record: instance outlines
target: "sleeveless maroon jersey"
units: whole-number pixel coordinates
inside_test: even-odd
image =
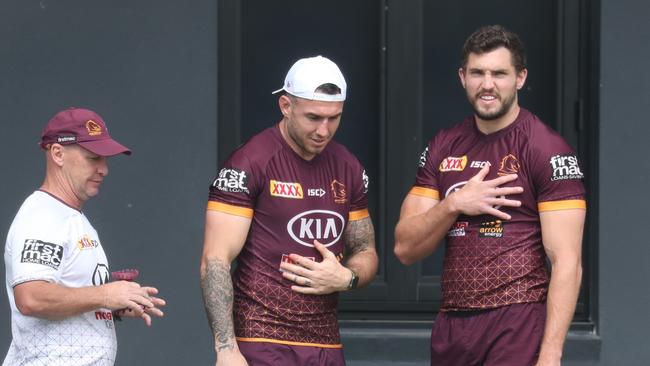
[[[522,186],[525,192],[508,198],[520,200],[523,204],[517,208],[504,207],[500,209],[511,215],[511,220],[503,221],[489,215],[473,216],[461,215],[448,231],[442,279],[442,311],[494,308],[509,304],[545,301],[549,280],[541,234],[539,212],[575,208],[586,208],[583,176],[575,154],[563,139],[531,113],[522,108],[516,120],[510,126],[487,136],[478,130],[472,116],[453,128],[440,131],[430,142],[421,156],[415,184],[409,193],[441,200],[460,188],[486,164],[491,165],[487,180],[515,172],[519,177],[505,186]]]
[[[245,245],[237,259],[237,268],[233,276],[235,331],[238,341],[267,342],[341,348],[336,312],[338,293],[327,295],[303,295],[290,290],[293,283],[281,277],[280,262],[289,260],[288,255],[294,253],[322,262],[322,258],[312,244],[316,238],[342,260],[345,246],[343,233],[349,220],[358,220],[368,217],[366,190],[368,179],[362,166],[346,148],[331,140],[324,150],[310,161],[304,160],[292,150],[282,137],[277,124],[256,135],[233,153],[225,163],[210,189],[208,209],[253,218]]]

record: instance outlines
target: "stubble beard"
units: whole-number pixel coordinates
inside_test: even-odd
[[[508,113],[512,107],[514,103],[515,99],[515,94],[511,95],[508,99],[502,100],[501,107],[493,111],[483,111],[479,109],[478,105],[480,98],[478,93],[474,98],[469,98],[473,109],[476,116],[477,116],[482,120],[490,121],[499,119]]]
[[[306,142],[299,137],[301,136],[298,135],[290,124],[291,123],[287,123],[287,133],[289,137],[297,147],[301,150],[302,154],[300,155],[310,156],[314,156],[318,153],[310,150],[307,146]]]

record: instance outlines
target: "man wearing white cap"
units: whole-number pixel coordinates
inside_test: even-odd
[[[228,158],[211,186],[207,208],[204,247],[201,265],[201,282],[205,307],[214,336],[217,365],[344,365],[336,312],[338,293],[369,284],[376,272],[378,260],[375,248],[374,231],[367,207],[368,178],[361,164],[347,149],[332,139],[340,123],[346,92],[346,82],[337,65],[321,56],[298,60],[288,72],[279,99],[279,107],[283,117],[280,122],[254,136]],[[231,264],[236,258],[238,267],[231,276]]]
[[[108,173],[107,158],[114,155],[132,153],[129,149],[112,139],[102,118],[92,110],[71,108],[55,114],[43,131],[41,144],[46,160],[46,175],[42,186],[24,201],[11,226],[7,237],[4,256],[6,271],[6,287],[12,314],[12,342],[3,365],[47,366],[114,365],[117,345],[113,320],[115,315],[141,318],[151,326],[151,316],[163,316],[158,307],[165,305],[165,301],[154,296],[159,291],[152,287],[142,287],[135,282],[119,281],[111,282],[108,262],[97,233],[81,210],[86,200],[98,194],[100,186]]]

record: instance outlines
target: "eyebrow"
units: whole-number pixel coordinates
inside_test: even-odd
[[[307,112],[305,115],[310,118],[315,117],[320,119],[325,118],[325,116],[310,112]],[[342,114],[342,112],[330,117],[328,118],[336,118],[341,116]]]
[[[468,72],[484,72],[488,71],[492,73],[507,73],[510,71],[507,69],[502,68],[496,69],[492,69],[480,68],[474,67],[476,68],[470,68],[469,67]]]

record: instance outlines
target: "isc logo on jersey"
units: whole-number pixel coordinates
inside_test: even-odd
[[[213,183],[214,187],[222,191],[236,193],[243,192],[250,195],[247,185],[248,175],[246,171],[236,169],[224,168],[220,170],[219,175]]]
[[[292,239],[299,244],[305,246],[312,247],[315,239],[327,247],[336,243],[341,237],[345,224],[343,216],[336,212],[327,210],[309,210],[301,213],[293,217],[287,224],[287,230]]]
[[[453,171],[463,171],[467,163],[467,156],[457,157],[451,157],[451,156],[442,160],[439,166],[439,170],[442,172]]]
[[[273,180],[270,180],[270,193],[272,196],[288,198],[295,199],[303,199],[304,196],[302,186],[298,183],[293,183],[281,182]]]
[[[33,263],[48,266],[54,269],[58,269],[59,266],[63,257],[64,250],[63,246],[35,239],[27,239],[24,243],[24,247],[21,256],[21,263]]]
[[[578,158],[574,155],[564,155],[563,154],[552,156],[549,162],[552,170],[552,174],[551,181],[563,180],[572,179],[583,179],[583,174],[580,169],[578,163]]]
[[[476,168],[481,169],[486,166],[491,166],[491,163],[488,161],[472,161],[470,164],[470,168]]]

